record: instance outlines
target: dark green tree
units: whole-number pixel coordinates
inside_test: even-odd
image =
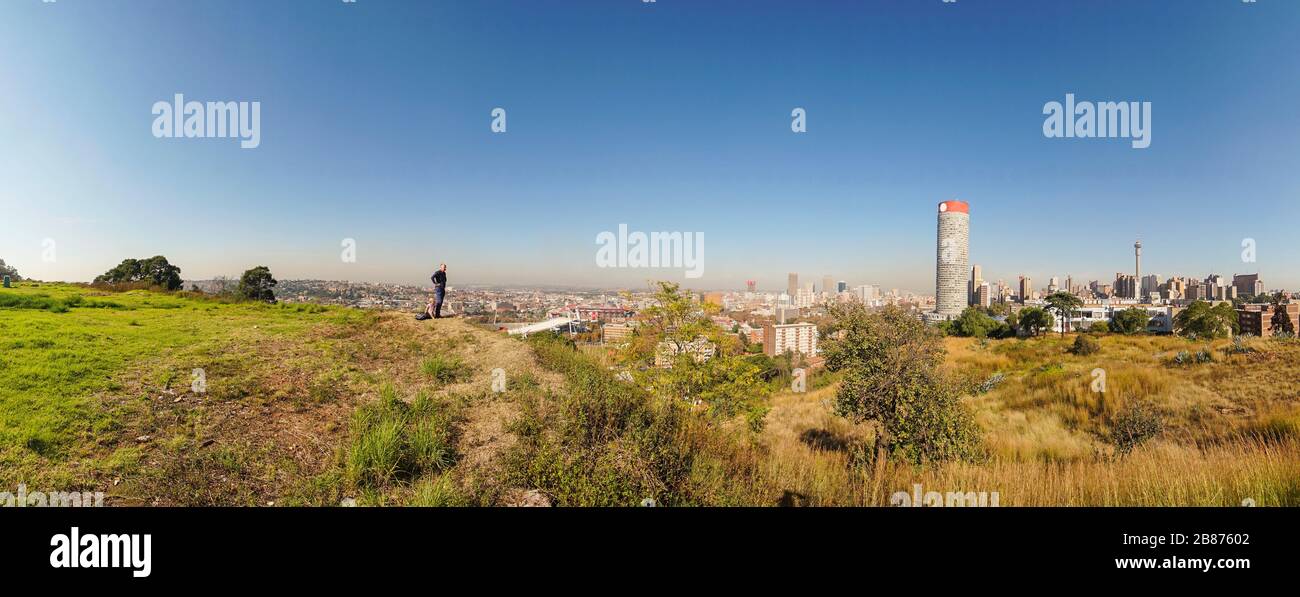
[[[1110,326],[1110,330],[1127,335],[1130,335],[1142,332],[1146,330],[1150,320],[1150,314],[1144,309],[1133,307],[1124,310],[1114,314]]]
[[[965,309],[959,317],[952,321],[951,330],[954,335],[969,337],[984,338],[989,336],[998,328],[998,322],[984,312],[981,308],[972,306]]]
[[[144,260],[127,259],[94,280],[95,283],[124,283],[145,282],[169,290],[178,290],[184,285],[180,275],[181,269],[170,264],[164,256],[155,256]]]
[[[1213,338],[1226,337],[1236,333],[1240,330],[1236,313],[1231,303],[1226,302],[1220,303],[1211,307],[1207,302],[1197,300],[1174,316],[1174,326],[1177,333],[1186,336],[1194,336],[1200,338]]]
[[[1065,291],[1059,291],[1050,295],[1044,299],[1047,305],[1047,309],[1063,319],[1066,323],[1062,327],[1061,334],[1063,338],[1067,327],[1072,329],[1071,324],[1074,312],[1083,305],[1083,301],[1073,294]]]
[[[7,265],[3,259],[0,259],[0,279],[8,275],[13,282],[21,281],[22,277],[18,273],[16,269],[12,266]]]
[[[1293,322],[1286,310],[1287,303],[1282,293],[1278,292],[1272,299],[1273,314],[1270,321],[1270,332],[1274,334],[1281,333],[1294,335],[1297,331]]]
[[[270,270],[265,266],[258,266],[244,272],[240,280],[237,291],[239,296],[246,299],[274,303],[276,300],[273,288],[279,283],[272,276]]]
[[[900,308],[891,306],[879,311],[870,311],[858,303],[833,305],[829,310],[835,321],[823,347],[829,371],[844,371],[844,377],[836,395],[836,413],[861,421],[873,421],[880,424],[876,439],[876,457],[891,457],[914,463],[976,458],[980,450],[980,433],[972,414],[960,401],[957,382],[949,379],[942,369],[944,351],[940,335]]]
[[[1050,330],[1055,321],[1052,315],[1042,308],[1034,307],[1026,307],[1018,312],[1018,321],[1021,330],[1030,335],[1035,337],[1045,330]]]

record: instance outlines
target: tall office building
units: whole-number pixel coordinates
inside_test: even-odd
[[[983,282],[980,265],[974,265],[971,269],[971,276],[968,285],[968,304],[978,304],[978,294],[980,286]]]
[[[803,308],[811,307],[816,302],[813,290],[813,286],[810,282],[806,288],[797,289],[796,294],[794,299],[796,307]]]
[[[788,273],[788,288],[787,292],[792,298],[797,295],[798,287],[798,273]]]
[[[1025,276],[1021,276],[1019,280],[1019,302],[1023,304],[1032,299],[1032,278]]]
[[[1264,284],[1260,278],[1260,274],[1234,274],[1232,284],[1237,290],[1238,296],[1253,296],[1264,293]]]
[[[746,284],[747,290],[750,294],[756,292],[756,280],[747,280]]]
[[[1140,284],[1140,292],[1141,298],[1151,294],[1158,294],[1162,281],[1161,275],[1156,274],[1153,274],[1142,277]]]
[[[1138,298],[1138,285],[1137,278],[1131,275],[1120,272],[1116,274],[1116,279],[1114,285],[1114,296],[1121,298],[1128,298],[1133,299]]]
[[[842,293],[848,290],[848,286],[847,281],[841,280],[836,283],[836,293]]]
[[[880,298],[879,293],[879,289],[873,285],[863,285],[855,288],[855,290],[860,301],[865,305],[871,306]]]
[[[967,280],[969,273],[969,205],[965,202],[953,200],[942,202],[938,205],[936,273],[936,312],[940,317],[949,318],[959,316],[968,303]]]
[[[991,306],[992,299],[991,294],[991,288],[989,282],[981,282],[979,288],[976,293],[976,300],[975,304],[980,307],[987,308]]]
[[[824,275],[822,285],[822,292],[826,294],[834,294],[834,281],[831,275]]]

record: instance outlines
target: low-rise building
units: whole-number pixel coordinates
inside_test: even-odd
[[[630,340],[635,326],[635,322],[628,322],[626,323],[608,323],[602,326],[603,341],[607,344],[621,344]]]
[[[1270,337],[1280,333],[1288,332],[1293,334],[1300,329],[1300,303],[1286,303],[1279,305],[1251,303],[1243,305],[1236,310],[1241,334],[1263,337]]]

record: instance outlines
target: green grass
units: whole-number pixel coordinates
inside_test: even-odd
[[[112,470],[117,464],[105,448],[119,441],[128,417],[140,409],[133,406],[149,396],[125,397],[130,390],[162,380],[175,391],[189,391],[193,369],[202,368],[206,372],[209,395],[218,399],[243,397],[252,392],[247,366],[254,355],[230,347],[274,338],[297,338],[323,324],[349,324],[362,320],[367,314],[335,308],[302,309],[255,303],[222,303],[183,293],[167,294],[138,290],[112,294],[77,285],[21,283],[18,287],[0,290],[0,486],[72,482],[87,470]]]
[[[451,467],[454,461],[455,425],[458,419],[458,407],[452,399],[436,400],[422,394],[411,403],[402,400],[392,386],[385,386],[376,401],[359,406],[353,413],[350,428],[351,441],[347,453],[345,466],[348,480],[361,489],[381,490],[394,483],[412,481],[427,473],[439,473]]]
[[[430,379],[440,384],[448,384],[456,382],[465,375],[466,369],[463,363],[458,358],[442,355],[435,355],[421,362],[421,371]]]

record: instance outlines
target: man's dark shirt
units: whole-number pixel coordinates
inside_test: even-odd
[[[431,279],[434,284],[435,289],[440,290],[445,290],[446,282],[446,272],[439,270],[432,275]]]

